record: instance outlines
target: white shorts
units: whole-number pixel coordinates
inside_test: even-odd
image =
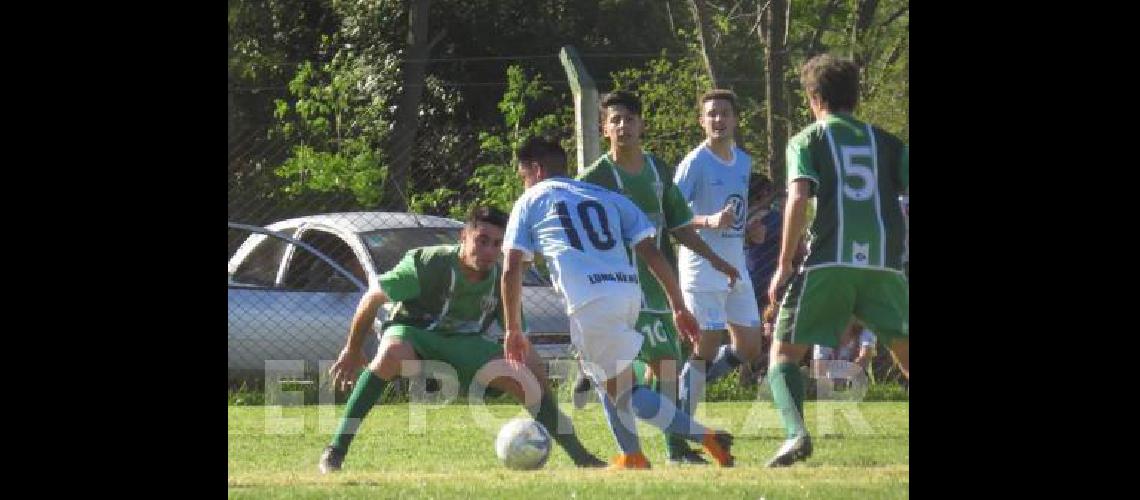
[[[634,329],[642,305],[640,293],[627,297],[606,297],[595,300],[577,308],[569,317],[571,343],[580,351],[583,371],[599,386],[607,380],[615,377],[633,361],[639,352],[645,337]]]
[[[748,327],[760,327],[760,317],[757,302],[751,282],[743,279],[737,281],[733,289],[729,291],[692,291],[684,290],[682,293],[686,306],[695,317],[702,330],[727,330],[727,323]]]

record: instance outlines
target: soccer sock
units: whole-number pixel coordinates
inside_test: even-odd
[[[727,374],[742,363],[742,360],[737,356],[735,348],[730,344],[725,344],[720,347],[716,356],[706,372],[706,384],[711,383]]]
[[[804,380],[798,367],[793,363],[786,362],[778,364],[770,370],[768,379],[774,401],[785,427],[787,438],[791,439],[800,435],[806,435],[807,431],[803,421]]]
[[[543,389],[538,411],[534,412],[531,408],[528,408],[536,420],[544,426],[555,440],[576,463],[593,457],[583,446],[578,438],[568,417],[559,410],[558,405],[550,390]],[[560,433],[560,429],[569,431]]]
[[[706,371],[705,360],[697,358],[691,358],[684,365],[681,371],[679,388],[678,407],[682,409],[691,416],[694,415],[698,404],[703,399],[704,391],[706,384]]]
[[[603,387],[596,388],[608,424],[621,452],[627,455],[641,452],[640,444],[636,430],[636,420],[633,414],[628,411],[620,412],[614,404],[610,397],[605,393]],[[623,418],[630,426],[623,423]]]
[[[666,453],[668,458],[677,458],[686,451],[690,449],[683,437],[672,433],[665,433],[664,436],[666,447]],[[652,389],[671,402],[676,404],[677,400],[676,384],[668,390],[665,390],[664,384],[662,384],[660,374],[654,378],[652,385]],[[665,365],[665,362],[660,365]]]
[[[363,419],[378,401],[386,384],[384,380],[379,378],[370,369],[364,369],[358,379],[348,401],[346,411],[332,440],[330,445],[339,450],[346,453]]]
[[[634,414],[660,429],[664,432],[677,434],[687,439],[699,442],[703,439],[704,435],[709,433],[708,429],[694,420],[685,412],[680,410],[668,400],[644,386],[635,386],[631,390],[621,396],[621,406],[629,407]]]

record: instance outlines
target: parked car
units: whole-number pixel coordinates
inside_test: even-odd
[[[266,228],[230,223],[231,237],[245,238],[228,262],[228,364],[231,379],[262,379],[266,373],[267,360],[304,361],[304,372],[311,375],[320,369],[320,360],[331,363],[343,347],[355,309],[368,284],[397,263],[409,248],[456,242],[463,223],[451,219],[406,213],[376,212],[350,212],[299,217],[269,224]],[[545,360],[570,358],[568,324],[563,300],[546,278],[532,268],[524,277],[523,301],[528,337]],[[373,329],[379,333],[393,306],[389,303],[379,314]],[[373,355],[379,342],[371,335],[365,347],[367,356]],[[502,332],[496,322],[491,328],[501,342]]]

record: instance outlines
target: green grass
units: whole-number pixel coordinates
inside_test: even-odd
[[[230,498],[455,498],[700,498],[704,500],[735,498],[908,498],[909,474],[909,428],[907,402],[807,403],[807,421],[814,438],[815,452],[812,458],[791,468],[771,470],[762,466],[782,441],[783,432],[771,401],[703,403],[697,415],[707,423],[736,433],[736,468],[670,467],[665,463],[663,440],[658,430],[644,423],[639,426],[644,450],[654,467],[648,471],[578,470],[557,446],[544,470],[525,472],[509,471],[499,464],[492,449],[496,430],[508,417],[525,415],[518,405],[489,405],[480,407],[494,417],[481,428],[467,405],[431,407],[415,404],[378,405],[366,419],[347,458],[344,472],[324,477],[317,472],[316,462],[337,424],[344,406],[229,406],[229,442],[228,483]],[[596,402],[579,411],[564,402],[563,410],[571,415],[585,447],[607,459],[617,451]],[[857,409],[859,418],[854,422],[827,409],[832,408]],[[422,433],[409,424],[420,420]]]

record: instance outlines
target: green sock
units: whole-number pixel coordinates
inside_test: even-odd
[[[685,438],[678,434],[670,433],[665,433],[664,437],[666,445],[667,458],[671,459],[680,457],[686,451],[691,450]],[[676,390],[665,393],[662,392],[662,385],[659,378],[655,378],[650,387],[672,403],[677,407],[677,397]],[[684,411],[678,406],[677,411]]]
[[[539,408],[537,413],[528,408],[536,420],[546,428],[559,446],[563,448],[575,463],[594,457],[582,445],[571,425],[568,417],[560,412],[557,402],[549,390],[544,390],[541,397]],[[571,430],[566,433],[558,432],[560,422],[564,422],[561,428]]]
[[[788,439],[801,435],[806,435],[807,431],[803,421],[804,381],[799,368],[793,363],[780,363],[770,370],[769,383],[775,404],[780,413],[781,419],[785,427]]]
[[[365,368],[361,373],[349,398],[345,413],[341,420],[340,425],[330,445],[346,453],[358,428],[369,411],[378,401],[386,384],[384,380],[379,378],[369,370]]]

